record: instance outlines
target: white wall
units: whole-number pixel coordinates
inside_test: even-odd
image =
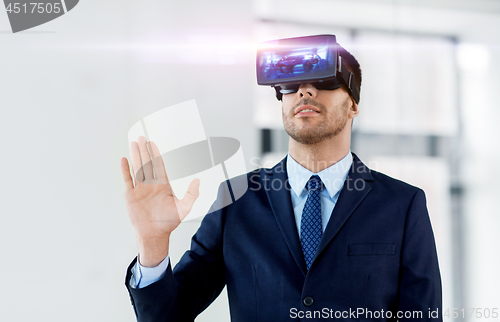
[[[467,64],[462,64],[460,79],[462,106],[464,120],[463,171],[466,192],[465,205],[466,224],[465,247],[466,260],[465,265],[466,304],[472,308],[490,308],[499,306],[500,298],[500,279],[498,272],[500,265],[500,254],[496,248],[500,243],[500,238],[498,232],[500,228],[500,212],[498,208],[498,197],[500,193],[500,187],[498,183],[500,176],[500,152],[497,141],[500,136],[500,128],[498,124],[500,117],[500,105],[495,95],[500,89],[500,52],[498,48],[487,44],[473,43],[462,47],[462,62],[476,60],[473,67]],[[470,321],[482,321],[482,318],[475,318]]]
[[[125,210],[119,158],[128,155],[127,131],[140,118],[165,107],[195,98],[208,136],[231,136],[241,142],[247,162],[257,153],[257,133],[252,124],[251,86],[254,81],[254,55],[250,45],[250,2],[218,1],[99,1],[83,0],[65,16],[24,33],[12,34],[5,11],[0,9],[0,103],[2,114],[1,136],[3,144],[0,164],[2,169],[0,242],[1,248],[0,273],[2,277],[0,321],[118,321],[136,321],[124,283],[126,268],[137,252],[134,233]],[[173,251],[174,257],[187,247],[195,228],[193,224],[187,224],[179,231],[188,237],[178,236],[179,246]]]

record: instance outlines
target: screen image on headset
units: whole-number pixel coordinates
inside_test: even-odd
[[[299,48],[288,50],[269,50],[262,53],[260,57],[260,61],[257,68],[260,69],[260,74],[267,80],[273,80],[285,78],[304,76],[312,76],[319,73],[321,74],[329,70],[334,64],[334,58],[331,51],[328,50],[328,44],[323,46]]]

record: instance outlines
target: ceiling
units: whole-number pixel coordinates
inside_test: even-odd
[[[374,0],[370,1],[364,0],[351,0],[351,2],[361,2],[382,3],[396,6],[401,5],[428,8],[435,8],[452,10],[469,11],[491,13],[500,13],[500,0]]]
[[[287,22],[312,25],[342,27],[357,30],[373,30],[453,37],[464,42],[476,42],[487,43],[496,45],[500,43],[500,1],[496,0],[357,0],[309,0],[305,2],[301,0],[254,0],[254,11],[257,19],[280,22]]]

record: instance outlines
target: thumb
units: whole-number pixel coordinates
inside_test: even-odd
[[[184,211],[181,211],[180,217],[181,221],[188,215],[191,210],[194,203],[199,196],[199,191],[200,181],[197,177],[190,184],[181,202],[183,210]]]

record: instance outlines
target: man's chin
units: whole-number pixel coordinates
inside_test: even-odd
[[[319,133],[307,131],[297,132],[292,132],[287,131],[287,132],[292,139],[300,143],[305,144],[315,144],[320,142],[328,138],[329,136],[324,133]]]

